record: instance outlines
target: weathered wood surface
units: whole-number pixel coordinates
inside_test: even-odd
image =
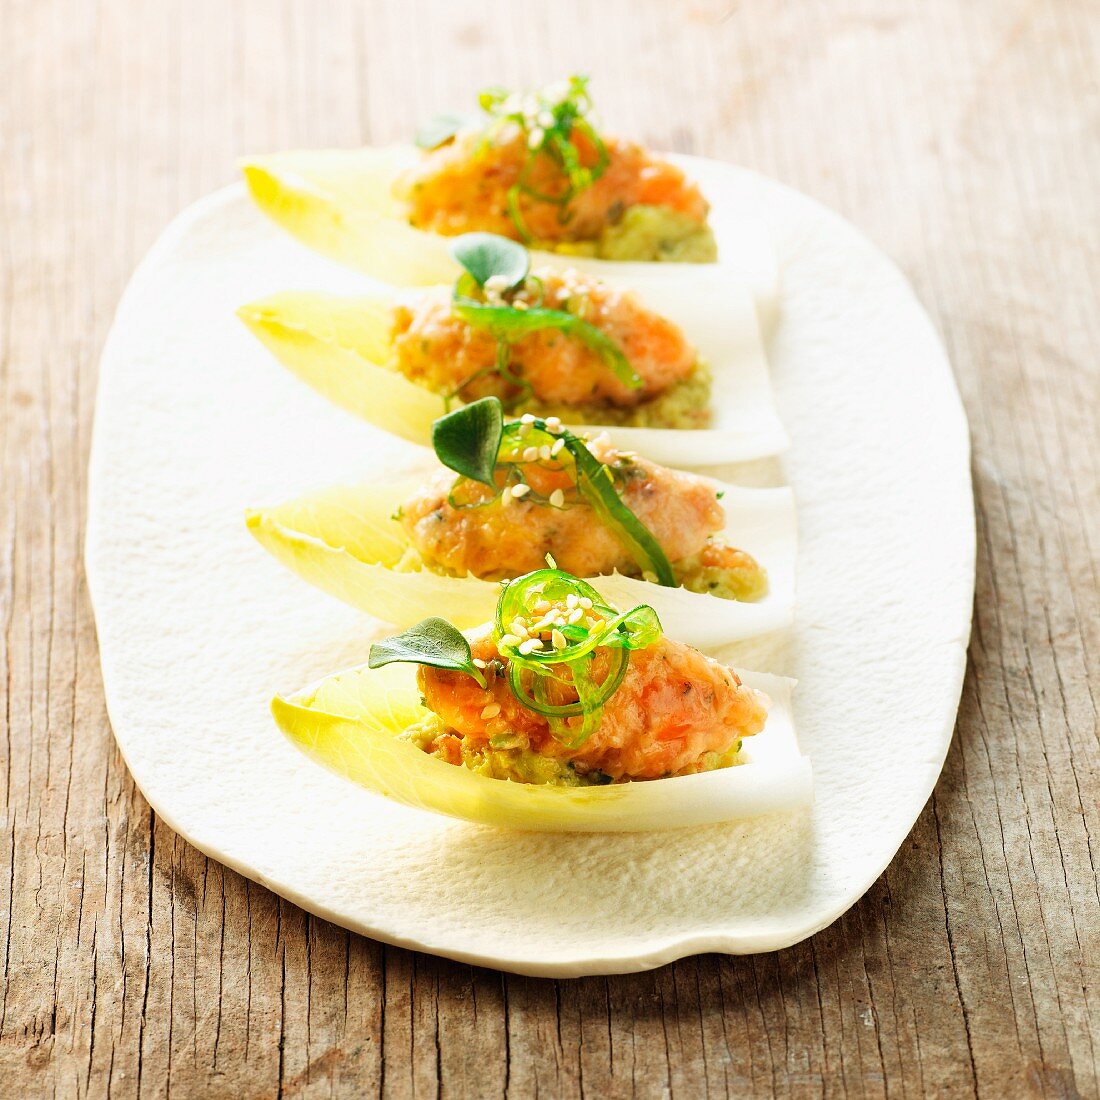
[[[1100,764],[1096,711],[1100,677],[1100,426],[1097,185],[1100,178],[1099,20],[1095,0],[712,2],[405,3],[11,0],[0,4],[0,711],[5,776],[0,925],[6,979],[0,1003],[0,1096],[703,1096],[1097,1096],[1100,1047]],[[604,119],[652,144],[743,161],[818,197],[853,220],[903,265],[945,336],[973,424],[980,532],[977,615],[958,733],[935,796],[889,870],[855,909],[809,942],[772,956],[693,958],[642,976],[563,982],[512,978],[374,944],[317,920],[197,853],[151,814],[115,749],[104,710],[94,631],[80,564],[86,463],[98,354],[120,289],[156,233],[181,206],[231,178],[235,155],[280,147],[393,139],[487,81],[527,82],[576,68],[593,72]]]

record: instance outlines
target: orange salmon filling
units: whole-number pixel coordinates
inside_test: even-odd
[[[426,154],[422,162],[402,175],[394,187],[397,198],[406,204],[409,222],[415,227],[450,236],[472,231],[487,231],[518,240],[522,238],[508,208],[508,192],[518,182],[529,154],[524,134],[519,132],[489,141],[479,132],[462,133],[454,141]],[[523,193],[518,200],[521,216],[533,240],[554,244],[594,240],[609,226],[618,223],[627,209],[637,205],[664,207],[703,225],[710,208],[697,187],[674,165],[655,157],[633,142],[604,138],[609,161],[603,174],[562,206]],[[543,152],[534,161],[526,181],[531,190],[553,197],[563,196],[569,184],[557,162]],[[572,139],[582,166],[591,167],[597,162],[597,150],[586,136],[577,132]]]
[[[444,469],[401,507],[400,522],[425,564],[449,572],[495,580],[516,577],[544,566],[547,553],[552,553],[560,569],[582,577],[614,572],[638,573],[633,557],[584,500],[569,498],[568,506],[556,507],[544,501],[505,497],[479,508],[455,508],[448,499],[456,475]],[[593,455],[617,474],[624,503],[653,534],[672,563],[696,554],[708,547],[708,538],[723,529],[727,520],[712,483],[697,475],[671,470],[630,453],[621,453],[604,436],[587,444]],[[563,500],[574,488],[571,473],[555,460],[534,455],[522,466],[525,482],[540,496],[552,499],[556,490],[561,490]],[[487,486],[472,484],[463,490],[470,500],[487,500],[492,493]]]
[[[572,313],[602,330],[616,342],[644,384],[633,390],[582,340],[553,329],[533,332],[512,344],[509,371],[523,379],[536,399],[549,404],[585,405],[600,404],[629,407],[651,399],[692,374],[696,368],[697,354],[679,327],[643,306],[635,294],[613,288],[599,280],[571,270],[559,273],[539,271],[533,285],[542,284],[542,303],[548,308]],[[495,395],[507,404],[521,397],[525,388],[496,370],[497,342],[495,336],[455,315],[449,303],[421,296],[395,307],[393,337],[397,369],[410,380],[439,393],[456,396],[467,402]],[[529,289],[516,295],[514,300],[529,306],[534,300]]]
[[[463,763],[463,749],[489,749],[491,740],[510,738],[513,746],[569,765],[580,775],[597,772],[613,780],[659,778],[705,769],[709,754],[729,755],[742,739],[763,730],[768,712],[763,695],[743,685],[734,672],[686,645],[663,637],[650,647],[629,653],[629,663],[621,685],[604,705],[599,726],[583,744],[572,749],[553,736],[546,718],[522,706],[509,689],[506,670],[487,627],[484,635],[470,643],[474,657],[485,664],[486,689],[466,674],[420,666],[417,682],[428,706],[447,727],[426,749],[453,764]],[[565,720],[579,728],[581,717]]]

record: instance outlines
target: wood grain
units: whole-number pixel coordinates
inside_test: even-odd
[[[1100,177],[1100,20],[1094,0],[843,0],[772,3],[560,0],[552,5],[220,0],[3,0],[0,9],[0,707],[5,778],[0,917],[5,983],[0,999],[0,1094],[7,1096],[901,1096],[1100,1096],[1100,759],[1096,710],[1100,681],[1100,426],[1097,181]],[[98,353],[123,283],[158,231],[181,206],[232,177],[234,158],[247,151],[394,139],[488,81],[527,82],[576,69],[591,71],[605,121],[654,145],[742,161],[814,195],[852,219],[903,266],[944,334],[973,425],[980,547],[975,630],[956,740],[934,797],[890,868],[857,906],[813,940],[772,956],[691,958],[646,975],[564,982],[507,977],[364,941],[316,919],[198,854],[151,814],[116,751],[104,710],[94,632],[80,564],[86,463]]]

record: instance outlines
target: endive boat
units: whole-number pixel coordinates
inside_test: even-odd
[[[567,424],[605,427],[619,446],[644,452],[655,460],[684,465],[708,465],[775,455],[787,446],[787,437],[776,413],[755,311],[750,296],[711,265],[687,265],[673,277],[648,268],[626,280],[531,265],[531,256],[521,245],[502,237],[474,232],[449,242],[462,272],[451,286],[352,297],[300,292],[279,293],[241,307],[237,313],[250,329],[293,372],[332,400],[378,426],[415,443],[428,444],[432,424],[445,408],[491,394],[505,402],[510,412],[560,416]]]
[[[502,580],[526,573],[553,555],[562,567],[584,575],[608,603],[649,603],[676,637],[706,648],[785,628],[794,617],[796,519],[790,490],[735,488],[698,475],[667,469],[631,452],[618,451],[607,438],[581,439],[556,421],[530,416],[506,423],[499,400],[489,396],[437,420],[432,436],[438,463],[357,485],[333,488],[246,514],[251,533],[279,560],[319,588],[386,621],[404,627],[443,609],[459,627],[470,627],[489,618]]]
[[[622,613],[585,582],[554,568],[543,568],[503,585],[492,621],[465,635],[439,616],[373,646],[367,665],[335,674],[272,704],[277,725],[306,753],[334,771],[399,802],[484,824],[521,829],[570,832],[668,829],[791,810],[811,802],[811,765],[799,753],[791,719],[789,681],[766,675],[739,674],[665,634],[656,612],[644,603]]]
[[[449,283],[460,274],[445,246],[447,237],[481,230],[511,237],[538,250],[550,264],[558,257],[599,270],[625,263],[718,261],[747,284],[764,307],[770,304],[779,281],[774,250],[763,228],[751,217],[728,218],[720,253],[710,224],[710,205],[680,166],[633,143],[602,134],[593,123],[586,79],[577,77],[521,96],[490,88],[480,96],[478,117],[437,119],[419,132],[414,146],[287,152],[247,159],[242,166],[247,186],[260,209],[310,247],[378,279],[401,285]]]

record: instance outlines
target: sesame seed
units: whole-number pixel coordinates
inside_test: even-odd
[[[552,631],[552,643],[555,650],[564,650],[567,646],[567,642],[564,636],[559,630],[556,629]]]
[[[527,625],[522,618],[516,617],[510,625],[510,632],[520,638],[526,637],[530,631]]]
[[[537,650],[541,650],[542,644],[541,639],[537,638],[530,638],[520,644],[518,648],[519,653],[526,655],[530,654]]]
[[[554,116],[549,110],[543,110],[538,114],[537,119],[538,123],[543,127],[548,128],[554,125]]]
[[[526,495],[530,490],[530,486],[524,483],[520,483],[512,486],[510,491],[512,496],[516,498],[520,498]]]
[[[499,645],[503,647],[515,647],[519,645],[522,639],[508,632],[500,637]]]
[[[501,713],[501,708],[499,704],[494,702],[486,706],[481,712],[481,718],[486,720],[497,717]]]
[[[526,425],[530,425],[535,422],[536,418],[533,414],[528,413],[523,415],[520,419],[522,424]]]
[[[537,127],[530,132],[528,139],[528,147],[533,150],[538,148],[542,143],[545,137],[545,132],[542,127]]]
[[[562,423],[559,417],[551,416],[545,420],[547,430],[554,432],[562,430]]]
[[[551,457],[551,449],[548,444],[544,444],[539,448],[538,453],[539,458],[543,461],[548,461]]]
[[[585,609],[591,609],[593,605],[591,598],[584,596],[586,597],[580,597],[578,601],[579,606]]]
[[[583,616],[584,610],[578,607],[571,611],[568,617],[568,623],[573,624],[578,623]]]
[[[578,607],[578,596],[574,593],[568,593],[566,599],[566,605],[567,609],[572,609]]]
[[[564,439],[558,438],[551,448],[551,455],[556,456],[564,448],[565,444]]]
[[[564,493],[562,489],[558,488],[553,491],[549,498],[549,502],[552,507],[561,508],[564,506]]]
[[[533,462],[539,457],[539,449],[535,447],[528,447],[523,452],[522,459],[526,462]]]
[[[472,662],[474,666],[480,669],[485,669],[488,663],[481,659],[477,658],[473,658]]]

